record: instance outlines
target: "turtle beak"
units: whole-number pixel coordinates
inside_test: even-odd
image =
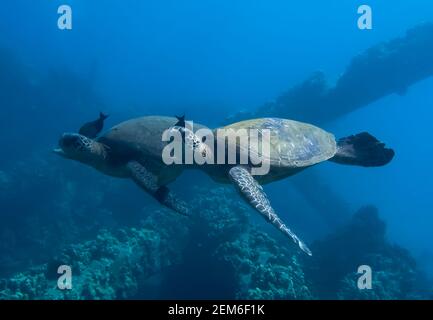
[[[63,149],[63,142],[64,138],[68,135],[64,134],[63,134],[59,141],[58,145],[59,147],[53,149],[52,151],[56,154],[64,158],[67,158],[66,153]]]
[[[73,145],[76,140],[77,142],[77,136],[79,135],[72,133],[64,133],[59,140],[57,148],[53,149],[53,152],[58,155],[64,158],[71,158],[67,155],[69,154],[68,149],[71,145]]]
[[[56,148],[52,150],[53,152],[54,153],[62,157],[66,158],[66,153],[60,148]]]

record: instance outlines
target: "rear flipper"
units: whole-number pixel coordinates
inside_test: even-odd
[[[392,149],[386,148],[384,143],[381,142],[367,132],[362,133],[343,138],[337,141],[337,152],[334,157],[329,160],[331,161],[343,164],[363,166],[366,167],[374,167],[386,165],[393,159],[395,153]]]

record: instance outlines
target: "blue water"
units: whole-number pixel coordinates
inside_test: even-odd
[[[433,22],[433,7],[430,0],[367,1],[373,11],[373,30],[359,30],[356,23],[359,16],[356,11],[361,2],[353,0],[305,1],[196,1],[37,0],[5,0],[0,5],[0,189],[0,278],[8,279],[49,262],[52,257],[71,245],[94,239],[100,230],[138,227],[146,215],[159,209],[155,202],[132,184],[106,177],[84,166],[57,158],[51,152],[62,132],[75,131],[85,122],[94,119],[100,110],[110,114],[106,129],[128,118],[149,115],[172,116],[185,113],[187,118],[212,127],[222,125],[228,115],[244,110],[254,110],[305,79],[315,71],[323,71],[331,84],[339,78],[353,57],[380,42],[403,36],[406,30],[423,22]],[[407,249],[425,278],[433,279],[433,236],[432,159],[433,78],[413,84],[404,95],[388,95],[347,115],[320,126],[340,137],[364,131],[370,132],[395,150],[396,156],[389,165],[378,168],[361,168],[324,163],[310,170],[345,204],[351,214],[366,205],[374,205],[386,227],[386,240]],[[288,178],[265,187],[276,210],[309,243],[323,239],[340,227],[324,222],[323,215],[314,208]],[[142,282],[161,290],[159,298],[202,297],[235,298],[238,286],[227,282],[213,296],[211,288],[198,280],[190,283],[190,291],[174,290],[167,286],[175,275],[190,269],[206,278],[212,264],[198,258],[203,252],[189,245],[184,250],[184,263],[166,276],[157,273]],[[221,187],[202,173],[187,172],[171,187],[192,202],[194,198],[194,185],[207,191]],[[73,30],[59,30],[57,8],[66,3],[72,7]],[[282,242],[286,241],[252,211],[248,211],[252,222]],[[188,242],[194,243],[194,236],[203,237],[191,228]],[[312,183],[308,191],[320,197],[320,190]],[[148,294],[142,292],[125,298],[147,298]],[[422,299],[432,291],[422,289]],[[353,248],[346,246],[343,251],[350,252]],[[374,236],[366,231],[365,239]],[[325,205],[332,210],[334,202]],[[12,298],[10,291],[3,298]],[[183,278],[178,285],[186,286]],[[210,255],[211,246],[204,251]],[[213,284],[223,281],[217,277]],[[304,179],[302,172],[296,179]]]

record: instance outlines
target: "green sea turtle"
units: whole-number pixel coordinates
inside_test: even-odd
[[[363,133],[345,138],[336,141],[333,135],[313,125],[290,120],[273,118],[263,118],[235,123],[220,129],[233,129],[233,134],[239,129],[256,129],[260,132],[270,131],[270,152],[267,157],[271,168],[267,174],[252,176],[252,172],[255,167],[252,162],[240,163],[241,155],[246,154],[250,159],[252,155],[262,155],[259,143],[243,149],[235,140],[236,160],[233,164],[216,164],[192,165],[206,171],[216,182],[233,183],[249,204],[279,230],[295,242],[305,252],[311,256],[311,251],[283,222],[274,211],[261,185],[290,176],[306,168],[326,160],[339,163],[363,166],[383,166],[395,156],[393,150],[387,148],[375,138],[367,133]],[[163,133],[169,131],[181,133],[183,145],[193,151],[197,151],[204,156],[209,155],[217,156],[217,148],[211,148],[208,141],[186,127],[184,117],[176,118],[154,116],[134,119],[122,123],[114,127],[102,136],[94,140],[76,133],[64,133],[59,142],[60,148],[54,149],[56,153],[66,158],[78,161],[91,166],[104,173],[116,177],[129,178],[164,205],[182,214],[188,214],[187,206],[168,190],[167,184],[175,180],[187,165],[166,165],[162,158],[163,150],[170,143],[162,139]],[[202,125],[194,124],[194,129],[204,129]],[[217,133],[216,138],[211,142],[217,144],[220,140]],[[233,146],[227,143],[226,148]]]
[[[198,151],[204,155],[214,152],[213,158],[217,159],[218,141],[223,142],[227,151],[231,134],[236,147],[236,164],[210,164],[201,167],[216,181],[224,183],[233,183],[246,201],[279,230],[294,241],[305,252],[311,256],[311,251],[283,222],[274,211],[261,185],[288,177],[316,164],[328,160],[338,163],[368,167],[382,166],[390,162],[394,155],[394,151],[389,149],[370,134],[365,132],[336,140],[334,135],[310,124],[285,119],[273,118],[261,118],[234,123],[222,128],[225,136],[222,140],[215,132],[214,146],[206,142],[193,131],[188,128],[182,127],[176,128],[184,135],[184,142],[190,149]],[[266,130],[270,133],[269,154],[263,154],[261,142],[248,144],[247,149],[241,145],[238,133],[240,129],[246,129],[250,143],[253,137],[250,133],[256,130],[257,134],[254,139]],[[251,172],[254,167],[251,160],[251,155],[264,157],[270,165],[269,172],[264,175],[253,176]],[[242,154],[247,156],[248,162],[243,164],[239,162]]]
[[[55,153],[65,158],[78,161],[91,166],[103,173],[115,177],[132,179],[137,185],[150,194],[162,204],[182,214],[188,215],[187,206],[168,189],[167,184],[175,180],[184,168],[178,165],[166,166],[161,159],[162,151],[166,144],[161,138],[165,130],[176,125],[183,125],[179,119],[169,117],[149,116],[126,121],[114,127],[97,139],[92,139],[82,134],[72,133],[64,133],[59,141],[59,148],[55,149]],[[93,122],[94,126],[89,125],[87,132],[95,132],[99,130],[99,124]]]

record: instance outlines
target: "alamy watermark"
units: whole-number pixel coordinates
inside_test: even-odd
[[[72,28],[72,8],[68,5],[62,5],[58,7],[57,13],[60,15],[57,21],[57,25],[60,30],[71,30]]]
[[[373,28],[372,19],[372,10],[370,6],[368,5],[361,5],[360,7],[359,5],[357,12],[361,15],[358,19],[357,24],[359,29],[362,30],[370,30]]]
[[[357,273],[362,275],[358,278],[357,285],[358,289],[363,290],[368,289],[372,289],[372,270],[370,266],[368,265],[362,265],[358,267]]]
[[[269,173],[270,167],[270,154],[271,130],[267,129],[240,129],[236,130],[229,128],[227,129],[221,128],[214,131],[206,128],[201,128],[194,132],[193,129],[193,122],[187,120],[184,127],[173,127],[165,130],[162,136],[162,141],[168,142],[164,148],[162,154],[162,160],[166,165],[179,164],[184,164],[211,165],[215,164],[222,165],[226,164],[231,165],[250,165],[252,175],[265,175]]]
[[[57,281],[57,285],[58,289],[63,290],[71,290],[72,288],[72,268],[68,265],[60,265],[57,270],[57,273],[60,274],[60,275]]]

